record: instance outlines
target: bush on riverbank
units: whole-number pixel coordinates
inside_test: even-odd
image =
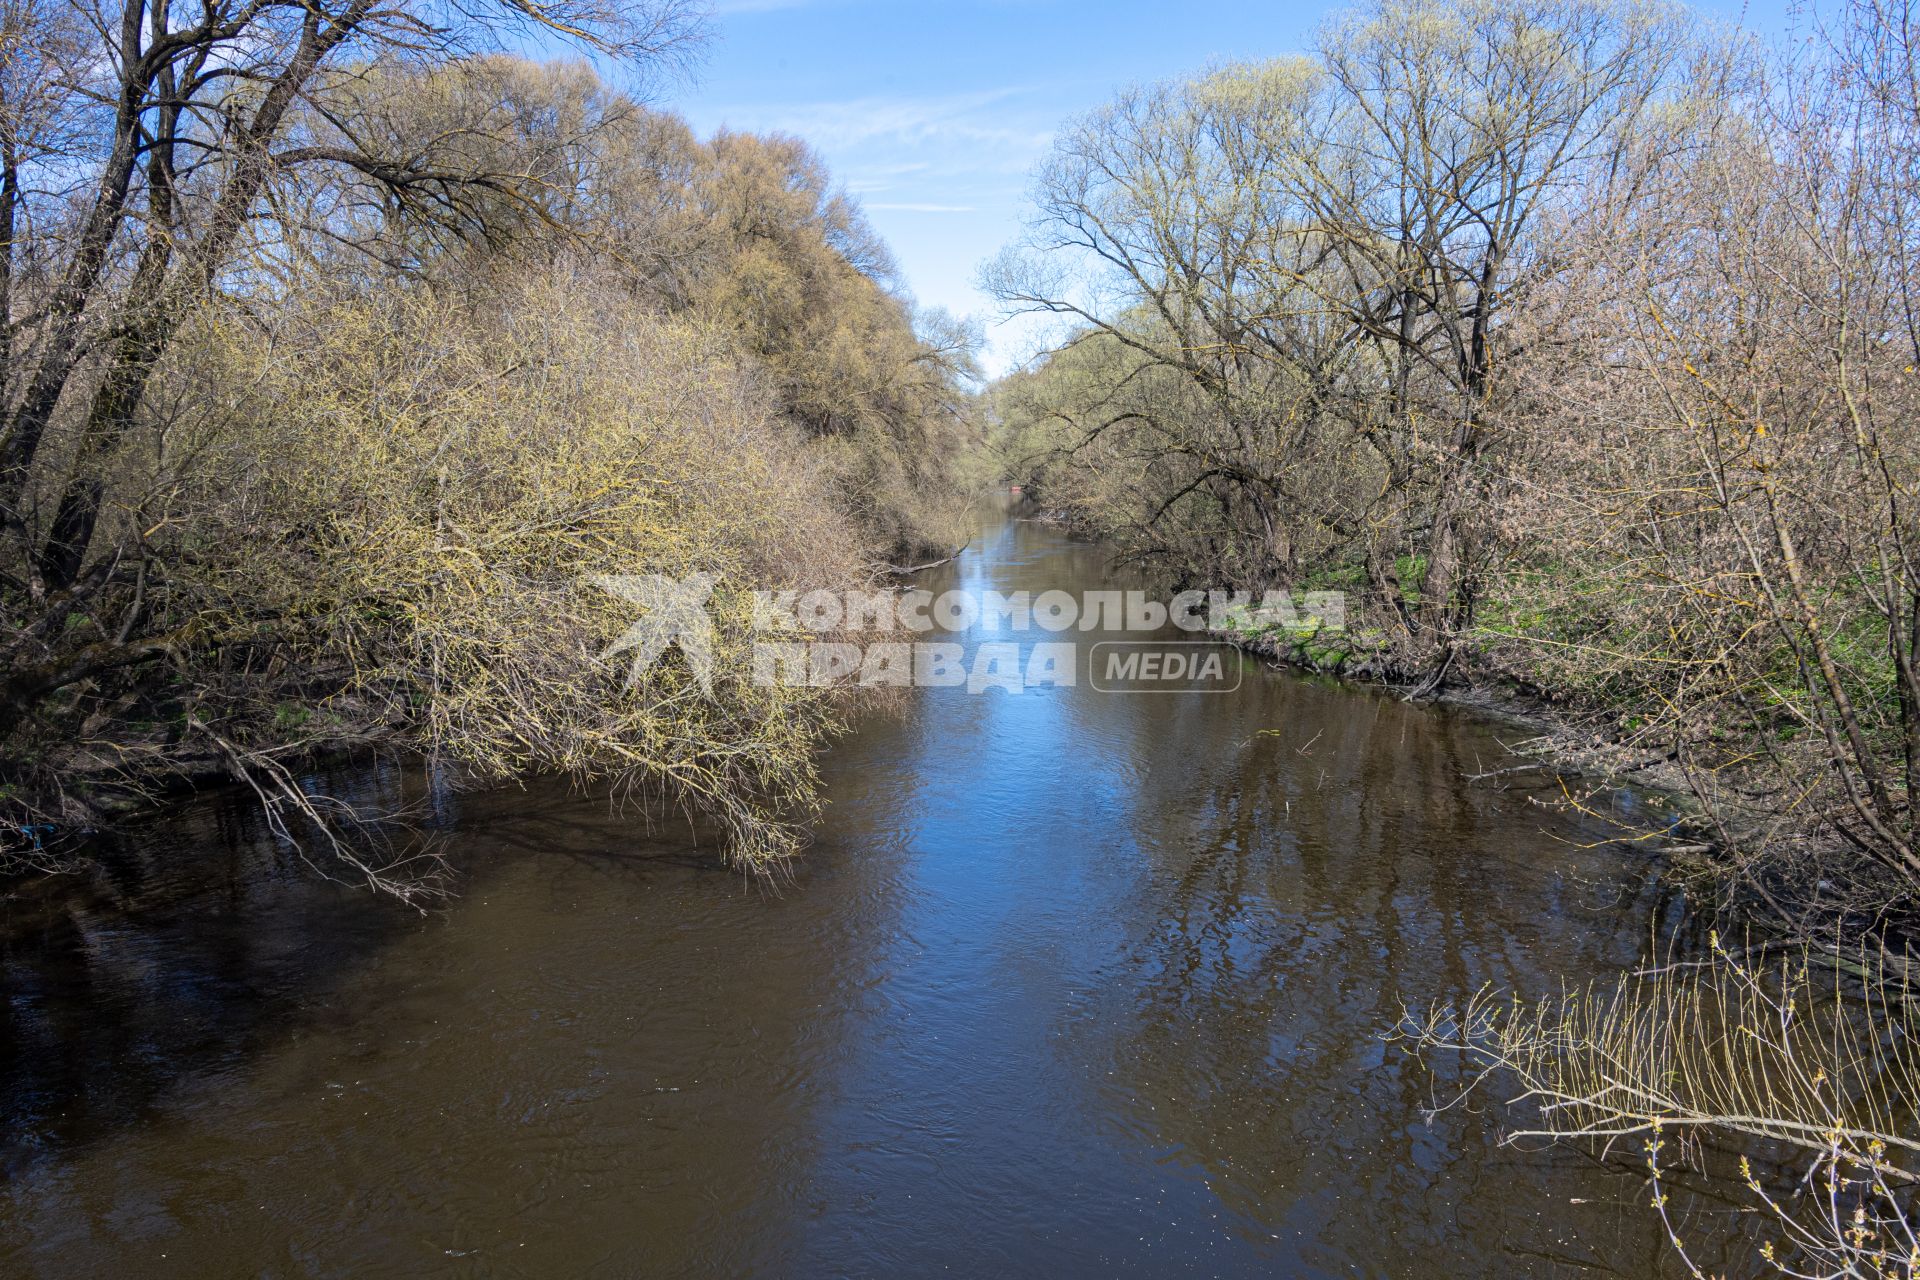
[[[83,854],[87,832],[171,786],[221,772],[253,786],[288,838],[338,852],[354,877],[405,894],[423,885],[417,866],[381,861],[343,834],[362,816],[332,810],[302,773],[319,754],[368,747],[423,754],[449,779],[491,783],[538,771],[682,805],[718,825],[740,864],[764,871],[795,850],[816,802],[811,754],[838,716],[824,692],[755,687],[744,651],[751,588],[866,586],[891,562],[958,543],[959,458],[971,441],[969,335],[901,295],[875,236],[801,143],[733,134],[702,144],[678,121],[605,86],[587,67],[476,54],[490,28],[403,60],[385,29],[357,31],[345,15],[346,41],[306,77],[257,31],[198,35],[210,57],[255,57],[294,87],[281,115],[258,120],[276,161],[242,184],[250,150],[173,172],[165,144],[108,217],[123,263],[88,281],[67,207],[43,207],[3,260],[25,330],[0,356],[5,458],[0,514],[0,859],[54,869]],[[675,651],[628,686],[626,665],[600,656],[644,611],[597,578],[707,575],[717,636],[711,697]],[[168,88],[145,67],[84,63],[43,68],[49,93],[132,75],[129,91],[213,112],[248,108],[244,77]],[[665,57],[687,15],[663,3],[647,45],[612,42],[637,12],[575,14],[590,46]],[[105,163],[76,116],[72,135],[37,165]],[[52,290],[61,276],[82,284],[86,310],[62,331]],[[197,148],[196,125],[162,107],[152,125]],[[53,413],[34,421],[35,386],[58,391]]]
[[[181,442],[197,462],[178,482],[195,519],[196,549],[172,560],[169,605],[241,626],[269,616],[290,672],[338,675],[297,689],[266,681],[250,695],[256,707],[298,705],[326,717],[388,709],[393,743],[486,783],[547,771],[622,790],[663,791],[720,822],[740,860],[762,870],[793,851],[814,805],[812,747],[834,721],[826,692],[757,686],[751,681],[749,588],[866,581],[865,539],[835,498],[836,476],[718,333],[661,317],[580,275],[542,273],[475,299],[421,290],[386,299],[316,299],[276,316],[270,333],[224,325],[194,369],[224,393]],[[642,611],[596,578],[640,573],[713,579],[712,696],[673,651],[629,689],[625,659],[600,657]],[[247,747],[268,750],[278,735],[256,714]]]

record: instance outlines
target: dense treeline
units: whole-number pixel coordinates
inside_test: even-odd
[[[815,800],[810,752],[836,715],[826,693],[753,687],[745,660],[749,588],[864,584],[898,556],[956,540],[953,462],[965,442],[969,339],[945,316],[915,314],[874,234],[801,142],[733,133],[701,142],[680,120],[607,85],[582,63],[534,63],[488,50],[505,37],[542,28],[647,70],[682,57],[698,26],[677,2],[466,7],[368,3],[21,0],[0,13],[0,646],[0,852],[56,866],[103,816],[174,780],[217,768],[251,784],[290,838],[330,848],[370,882],[407,894],[419,877],[370,853],[297,772],[316,752],[370,744],[420,751],[457,777],[496,780],[535,770],[667,797],[720,824],[734,856],[761,867],[791,851]],[[639,615],[633,602],[590,585],[596,575],[710,575],[719,646],[711,697],[672,656],[635,684],[598,654]]]
[[[1656,4],[1589,0],[1386,0],[1327,26],[1316,53],[1132,91],[1065,134],[1039,178],[1031,236],[988,270],[1007,303],[1072,318],[1073,336],[1047,360],[998,384],[993,401],[1006,467],[1053,506],[1183,580],[1256,589],[1282,584],[1347,588],[1356,627],[1349,643],[1417,690],[1493,677],[1516,681],[1595,721],[1617,764],[1675,768],[1699,802],[1678,842],[1714,846],[1729,890],[1807,931],[1912,925],[1920,908],[1920,527],[1914,511],[1920,156],[1917,32],[1909,7],[1861,0],[1780,54]]]

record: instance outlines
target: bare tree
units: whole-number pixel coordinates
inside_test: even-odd
[[[43,57],[21,64],[22,80],[11,100],[20,122],[0,130],[30,139],[50,121],[74,120],[73,147],[54,146],[29,159],[27,172],[80,169],[89,177],[67,208],[38,210],[51,225],[16,226],[7,246],[7,280],[21,261],[41,261],[47,286],[30,299],[10,289],[10,360],[0,373],[0,524],[23,551],[24,587],[36,596],[75,585],[100,515],[101,482],[88,463],[124,435],[152,369],[190,307],[226,270],[251,223],[271,208],[271,185],[307,165],[345,166],[404,195],[424,181],[415,157],[383,155],[354,144],[364,140],[336,115],[343,89],[374,54],[433,61],[459,57],[516,28],[551,31],[606,53],[655,62],[683,55],[696,29],[692,12],[676,0],[642,0],[621,6],[597,0],[507,0],[498,6],[346,0],[333,5],[285,0],[209,0],[185,10],[170,0],[131,0],[112,8],[49,0],[24,25],[81,33],[95,45],[91,57]],[[334,144],[283,145],[302,114],[339,123]],[[50,469],[43,450],[64,406],[77,424]],[[19,213],[0,191],[6,216]]]
[[[1477,528],[1505,317],[1554,264],[1538,250],[1539,228],[1615,162],[1638,120],[1666,90],[1685,44],[1669,9],[1593,0],[1535,3],[1479,0],[1461,5],[1385,2],[1328,27],[1317,58],[1222,70],[1200,81],[1131,94],[1070,132],[1041,176],[1033,237],[998,263],[988,278],[1008,305],[1067,315],[1195,383],[1212,403],[1226,449],[1201,444],[1167,423],[1165,452],[1201,455],[1166,495],[1171,504],[1208,485],[1229,484],[1241,492],[1279,572],[1296,570],[1288,525],[1308,510],[1347,546],[1360,547],[1380,596],[1396,607],[1417,592],[1419,609],[1400,616],[1431,647],[1450,647],[1471,617],[1477,588],[1471,567],[1489,544]],[[1372,489],[1338,506],[1323,501],[1325,469],[1301,466],[1315,438],[1372,455]]]

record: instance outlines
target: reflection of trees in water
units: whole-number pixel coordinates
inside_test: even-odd
[[[1130,967],[1076,1034],[1104,1040],[1119,1107],[1153,1146],[1179,1152],[1258,1239],[1275,1235],[1306,1262],[1374,1258],[1405,1274],[1432,1274],[1447,1262],[1469,1270],[1498,1255],[1599,1264],[1604,1254],[1637,1275],[1659,1254],[1658,1235],[1636,1220],[1624,1228],[1615,1206],[1636,1199],[1639,1184],[1571,1151],[1543,1160],[1496,1148],[1501,1112],[1459,1108],[1426,1125],[1434,1078],[1381,1039],[1408,1004],[1471,991],[1486,983],[1533,993],[1613,972],[1637,958],[1660,893],[1637,866],[1610,851],[1579,852],[1541,829],[1593,840],[1518,799],[1466,781],[1499,747],[1482,728],[1371,696],[1304,696],[1292,681],[1272,680],[1244,720],[1195,699],[1151,710],[1154,767],[1142,768],[1139,803],[1128,814],[1148,866],[1141,917],[1156,922],[1133,946]],[[1238,752],[1221,750],[1223,732],[1246,739]],[[1378,1233],[1393,1222],[1392,1248]]]
[[[236,795],[218,795],[169,819],[134,832],[90,866],[84,878],[39,882],[11,900],[0,928],[0,1107],[5,1133],[0,1166],[15,1173],[46,1153],[105,1136],[144,1118],[175,1082],[221,1065],[245,1060],[281,1035],[287,1021],[418,917],[316,879],[294,854],[271,841],[254,805]],[[372,772],[364,781],[369,790],[386,791],[394,780]]]
[[[264,838],[247,804],[201,803],[163,824],[102,885],[51,893],[30,919],[16,906],[0,944],[0,1087],[12,1184],[0,1197],[0,1270],[106,1270],[165,1235],[170,1264],[212,1275],[259,1270],[297,1239],[340,1269],[444,1266],[443,1249],[512,1248],[541,1274],[579,1274],[640,1241],[663,1273],[770,1271],[794,1243],[781,1235],[803,1197],[815,1126],[808,1116],[835,1068],[886,925],[878,863],[802,868],[821,892],[748,891],[709,839],[693,850],[684,821],[645,817],[552,784],[437,799],[436,821],[462,871],[459,901],[428,917],[323,881]]]

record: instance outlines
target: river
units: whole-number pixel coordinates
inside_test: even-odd
[[[829,812],[792,878],[772,887],[743,879],[667,818],[655,827],[557,785],[439,798],[437,825],[463,871],[458,899],[426,915],[318,879],[270,841],[237,797],[207,797],[141,833],[138,852],[87,880],[17,895],[4,904],[0,1061],[0,1273],[15,1275],[265,1276],[1106,1275],[1310,1276],[1655,1275],[1668,1263],[1640,1178],[1578,1150],[1514,1150],[1497,1142],[1511,1115],[1497,1090],[1428,1119],[1460,1064],[1421,1066],[1383,1038],[1402,1010],[1494,985],[1544,995],[1634,966],[1673,906],[1641,858],[1529,793],[1468,780],[1500,761],[1511,731],[1472,715],[1300,677],[1233,656],[1245,678],[1231,695],[918,689],[905,712],[870,717],[826,754]],[[999,518],[926,586],[1081,591],[1117,582],[1103,552],[1033,523]],[[352,786],[407,791],[419,778],[369,772]]]

